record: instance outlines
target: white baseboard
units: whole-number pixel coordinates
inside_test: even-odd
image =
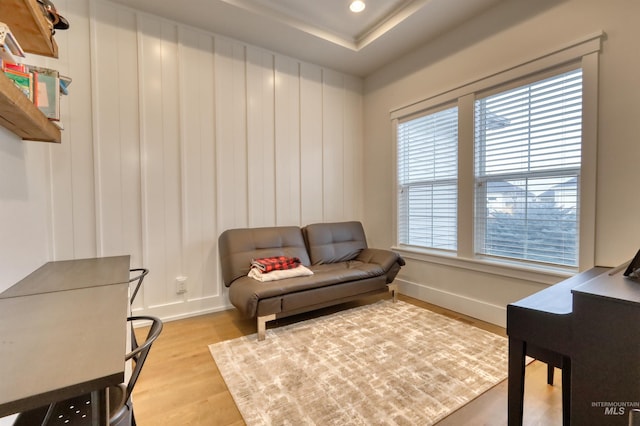
[[[224,311],[233,308],[223,297],[207,297],[197,299],[181,301],[181,302],[151,306],[144,309],[137,309],[133,310],[132,315],[153,315],[165,322],[183,319],[211,313]]]
[[[506,307],[492,304],[465,296],[444,291],[424,284],[420,284],[396,278],[394,282],[398,284],[399,293],[473,317],[506,328]],[[232,309],[226,297],[216,297],[188,300],[181,302],[152,306],[145,309],[134,310],[133,314],[144,314],[157,316],[164,321],[172,321]]]
[[[506,328],[506,307],[495,305],[479,300],[470,298],[466,296],[448,292],[422,284],[414,283],[396,278],[395,282],[399,285],[399,293],[460,313]]]

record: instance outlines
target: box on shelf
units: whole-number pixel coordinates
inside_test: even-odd
[[[33,76],[31,73],[16,71],[18,70],[5,69],[4,73],[25,95],[27,98],[33,102],[34,98],[33,81]]]
[[[4,23],[0,21],[0,57],[6,62],[13,63],[17,63],[15,57],[25,57],[25,54],[23,50],[15,37],[11,32],[10,28]]]
[[[60,120],[60,80],[59,71],[41,67],[26,65],[26,70],[34,76],[35,85],[37,94],[35,103],[45,116],[51,120]]]

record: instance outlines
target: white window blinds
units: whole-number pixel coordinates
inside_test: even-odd
[[[578,69],[560,75],[476,100],[475,105],[475,169],[476,203],[475,219],[476,235],[476,252],[480,254],[569,266],[578,266],[579,192],[582,134],[582,71]]]
[[[397,130],[398,162],[398,239],[401,244],[449,250],[455,250],[457,246],[457,183],[458,107],[453,107],[399,123]]]

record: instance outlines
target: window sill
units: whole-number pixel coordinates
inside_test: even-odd
[[[454,253],[449,252],[416,248],[417,247],[395,246],[391,249],[398,252],[406,259],[470,270],[478,272],[517,279],[520,279],[543,284],[552,285],[577,273],[577,268],[566,268],[547,266],[541,266],[485,257],[467,258],[460,257]]]

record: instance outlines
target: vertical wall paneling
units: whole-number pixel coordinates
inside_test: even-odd
[[[148,306],[148,301],[152,299],[151,295],[152,291],[146,290],[150,282],[157,282],[153,280],[151,274],[156,274],[150,262],[149,249],[150,242],[149,233],[149,223],[146,219],[149,213],[149,209],[147,196],[148,190],[148,176],[147,169],[148,159],[145,142],[147,139],[146,130],[144,126],[146,111],[146,102],[143,96],[144,90],[142,82],[145,80],[145,71],[146,71],[144,59],[148,54],[146,50],[149,48],[149,43],[145,43],[143,35],[140,31],[141,25],[139,16],[136,14],[136,44],[138,60],[137,62],[138,100],[138,120],[139,124],[138,131],[138,141],[140,165],[140,203],[141,247],[142,263],[132,267],[143,267],[149,269],[151,275],[145,279],[147,282],[141,292],[137,297],[137,303],[142,302],[143,308]]]
[[[143,219],[142,210],[142,163],[140,139],[139,81],[138,76],[139,65],[138,60],[136,15],[127,10],[120,10],[118,21],[119,30],[118,39],[119,50],[118,59],[120,66],[118,72],[119,102],[117,106],[119,113],[119,134],[121,158],[122,186],[122,215],[123,246],[117,248],[117,254],[125,253],[131,255],[131,268],[145,267],[142,248],[142,223]],[[110,129],[104,129],[107,137],[102,140],[109,141]],[[142,303],[144,292],[142,288],[142,294],[138,303]]]
[[[58,42],[60,59],[56,60],[28,54],[24,62],[57,69],[65,75],[73,75],[77,70],[78,76],[74,80],[74,90],[77,94],[77,98],[67,97],[61,99],[61,120],[67,129],[62,134],[62,143],[45,147],[50,155],[51,173],[50,177],[51,203],[52,255],[54,259],[63,259],[92,256],[96,254],[95,233],[95,210],[91,116],[91,79],[89,58],[89,5],[85,2],[80,2],[65,16],[80,23],[75,30],[73,38],[68,32],[61,31],[60,37],[56,37]],[[77,125],[71,125],[71,116],[78,119]],[[59,7],[66,7],[64,2]]]
[[[324,221],[337,221],[344,217],[344,208],[345,204],[344,193],[345,178],[344,137],[344,126],[345,112],[344,101],[345,97],[344,82],[344,76],[334,71],[324,70],[323,75],[323,155],[323,178],[324,184],[323,193]]]
[[[151,295],[147,293],[149,306],[179,299],[175,292],[175,277],[181,273],[182,246],[181,227],[181,205],[180,187],[181,183],[179,138],[178,129],[177,42],[176,26],[162,21],[139,15],[138,21],[139,31],[142,47],[142,77],[140,84],[144,107],[141,114],[144,138],[141,142],[145,153],[145,186],[143,196],[146,200],[146,210],[145,214],[148,264],[154,275],[152,280],[156,284],[147,287],[152,289]]]
[[[137,74],[136,21],[133,13],[98,2],[95,6],[95,19],[92,27],[93,99],[93,123],[94,159],[96,179],[96,210],[98,242],[98,254],[104,256],[126,254],[132,255],[132,265],[141,265],[140,232],[140,166],[138,136],[138,93],[137,78],[130,78]]]
[[[180,26],[179,31],[179,65],[180,129],[182,153],[182,192],[183,274],[188,277],[186,296],[191,300],[205,297],[218,296],[219,288],[215,284],[217,280],[217,248],[215,197],[215,150],[214,125],[215,113],[214,96],[214,38],[209,35]]]
[[[300,81],[299,64],[296,60],[281,56],[275,56],[275,157],[276,181],[275,185],[276,225],[300,225],[301,218],[300,147]]]
[[[300,179],[301,189],[301,224],[306,224],[323,221],[323,140],[322,136],[323,128],[322,70],[321,68],[310,64],[302,63],[300,67],[301,80],[300,85],[300,132],[301,136],[300,151],[300,159],[301,175]]]
[[[177,26],[173,23],[162,21],[161,26],[162,37],[161,56],[161,74],[162,78],[161,93],[161,104],[162,114],[156,122],[162,128],[163,172],[162,186],[156,186],[156,190],[164,190],[164,208],[165,212],[164,235],[166,242],[164,260],[168,268],[166,278],[166,300],[181,299],[175,292],[175,278],[183,273],[182,258],[183,249],[182,245],[181,188],[181,157],[179,127],[178,65],[177,42]],[[159,228],[157,232],[163,231]]]
[[[53,259],[70,259],[75,257],[75,244],[76,225],[74,219],[74,213],[73,174],[71,157],[72,153],[72,146],[68,143],[64,143],[66,139],[63,135],[63,143],[58,147],[49,147],[50,152],[51,170],[51,214],[53,250]],[[84,178],[93,180],[93,175],[89,174]],[[92,229],[90,235],[95,236]],[[92,205],[90,210],[95,213]]]
[[[217,37],[215,41],[215,61],[216,67],[215,78],[216,124],[216,147],[218,194],[217,204],[219,232],[231,228],[248,226],[247,189],[247,154],[246,116],[245,51],[245,47],[238,43]]]
[[[157,191],[153,186],[155,182],[162,180],[162,155],[153,147],[162,141],[162,133],[158,124],[160,119],[153,120],[159,114],[158,110],[161,104],[160,89],[162,84],[160,70],[160,56],[161,44],[159,30],[153,21],[144,16],[137,15],[139,63],[140,137],[142,168],[141,181],[142,185],[143,245],[143,260],[146,268],[150,269],[150,276],[145,280],[144,299],[145,305],[156,304],[165,298],[160,289],[166,275],[165,265],[163,261],[165,249],[163,235],[156,230],[162,230],[165,214],[162,203],[158,201],[155,195]]]
[[[275,226],[275,159],[281,155],[286,156],[286,153],[276,152],[274,142],[274,64],[273,55],[261,49],[247,46],[246,53],[247,115],[248,183],[248,199],[249,227]]]
[[[102,126],[109,127],[114,134],[119,134],[118,106],[119,85],[118,70],[119,66],[118,55],[118,33],[117,29],[118,10],[97,4],[95,8],[95,18],[92,27],[93,36],[92,57],[92,92],[95,98],[93,108],[93,137],[95,189],[97,253],[100,257],[110,252],[122,243],[122,223],[121,219],[122,205],[121,189],[122,185],[120,142],[119,138],[110,137],[108,141],[104,141],[100,130]]]
[[[73,20],[73,31],[60,33],[61,58],[50,65],[73,77],[72,94],[61,101],[66,121],[62,144],[44,147],[46,155],[36,157],[50,165],[51,184],[38,193],[48,204],[47,220],[34,229],[50,228],[54,259],[131,254],[133,266],[151,269],[133,309],[172,319],[224,308],[229,304],[220,277],[216,238],[227,228],[251,226],[295,225],[357,218],[362,208],[362,111],[361,80],[262,49],[103,0],[60,0]],[[188,276],[186,294],[176,294],[175,282],[178,275]]]
[[[90,14],[89,1],[77,2],[68,0],[58,6],[70,12],[64,17],[79,23],[72,31],[60,31],[56,36],[59,47],[59,59],[32,56],[28,59],[29,63],[40,64],[50,68],[58,69],[62,74],[73,77],[73,96],[62,97],[60,104],[61,121],[65,127],[62,137],[62,145],[69,145],[69,149],[59,149],[59,145],[49,146],[53,166],[52,172],[58,175],[57,160],[61,160],[70,168],[64,172],[71,179],[60,181],[52,180],[52,205],[56,211],[68,216],[64,218],[58,216],[54,220],[72,221],[70,233],[58,232],[59,239],[53,239],[56,247],[55,259],[66,259],[70,257],[88,257],[96,255],[95,207],[93,163],[91,85],[91,65],[89,61],[91,46],[89,18]]]
[[[89,60],[91,50],[90,25],[86,24],[89,14],[89,1],[80,2],[80,7],[75,7],[77,2],[71,0],[67,0],[66,10],[73,10],[72,14],[66,18],[83,23],[74,27],[73,32],[63,31],[64,35],[59,39],[61,48],[59,54],[63,64],[51,64],[53,68],[57,68],[65,75],[73,76],[73,89],[70,95],[61,99],[61,120],[65,127],[62,139],[63,144],[68,143],[71,147],[72,182],[73,200],[74,256],[79,258],[97,255],[95,200],[95,177],[93,168],[92,117],[92,86],[91,65]],[[61,36],[59,31],[56,38]]]
[[[363,201],[363,164],[362,160],[364,147],[363,136],[362,82],[359,78],[346,76],[345,80],[344,137],[344,185],[344,217],[356,220],[362,220],[361,208]]]

